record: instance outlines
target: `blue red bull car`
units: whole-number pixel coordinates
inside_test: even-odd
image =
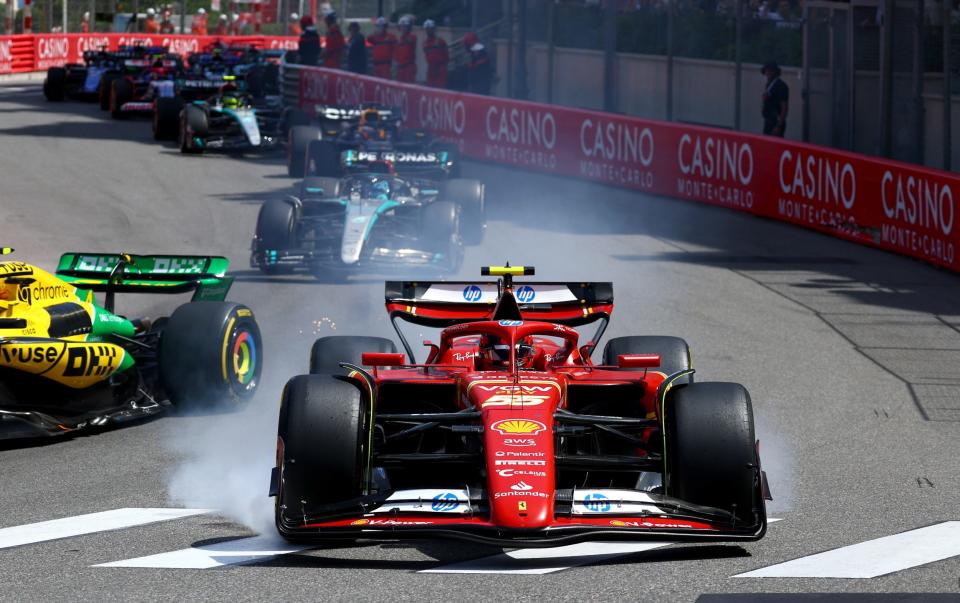
[[[451,537],[505,546],[546,546],[588,540],[746,541],[759,539],[766,533],[766,479],[761,467],[749,393],[737,383],[695,382],[689,349],[681,338],[643,335],[609,339],[598,362],[592,358],[613,310],[612,283],[514,282],[514,277],[534,274],[532,267],[486,267],[482,273],[502,278],[486,282],[387,282],[386,307],[402,345],[377,337],[325,337],[314,342],[309,374],[291,378],[282,393],[276,462],[271,481],[277,529],[289,540],[389,540],[431,537]],[[423,341],[424,357],[418,361],[400,326],[402,322],[441,329],[436,341]],[[592,325],[598,329],[584,342],[578,330]]]

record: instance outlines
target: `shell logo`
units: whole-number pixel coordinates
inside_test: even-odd
[[[351,526],[359,526],[366,525],[370,522],[369,521],[368,519],[359,519],[350,523]]]
[[[611,522],[610,520],[610,525],[620,527],[626,527],[629,525],[625,522],[620,520],[612,520]]]
[[[528,435],[536,435],[547,428],[542,422],[526,419],[504,419],[493,424],[491,428],[503,435],[514,435],[519,434]]]

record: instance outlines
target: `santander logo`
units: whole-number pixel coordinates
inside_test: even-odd
[[[530,485],[523,481],[521,481],[511,486],[510,485],[511,490],[518,491],[528,491],[533,489],[533,486]]]

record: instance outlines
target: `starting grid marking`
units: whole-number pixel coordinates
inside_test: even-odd
[[[809,555],[736,575],[731,578],[827,578],[868,579],[960,556],[960,521],[947,521],[941,523]],[[673,542],[616,543],[585,542],[557,547],[509,550],[496,555],[430,568],[419,573],[542,575],[601,562],[623,556],[671,546]],[[210,569],[256,562],[313,549],[312,545],[291,544],[274,535],[261,535],[94,565],[99,568]],[[145,508],[122,508],[113,510],[4,528],[0,528],[0,550],[8,548],[180,519],[215,512],[208,509]],[[770,524],[781,520],[770,518]]]

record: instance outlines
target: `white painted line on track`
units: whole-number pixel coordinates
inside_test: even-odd
[[[93,567],[124,567],[180,569],[208,569],[225,566],[266,560],[277,556],[315,548],[315,545],[296,545],[288,543],[278,536],[261,536],[245,538],[136,558],[100,564]]]
[[[635,543],[617,542],[585,542],[577,544],[546,548],[519,549],[470,561],[461,562],[421,571],[420,573],[478,573],[491,574],[542,575],[580,566],[597,563],[621,556],[669,546],[676,543],[670,542],[639,542]],[[768,525],[781,520],[778,518],[769,518]]]
[[[122,508],[109,511],[88,514],[0,529],[0,549],[88,534],[131,527],[186,517],[211,512],[205,509],[147,508]]]
[[[744,573],[733,577],[772,578],[780,577],[827,578],[872,578],[960,555],[960,521],[950,521],[827,551]]]

